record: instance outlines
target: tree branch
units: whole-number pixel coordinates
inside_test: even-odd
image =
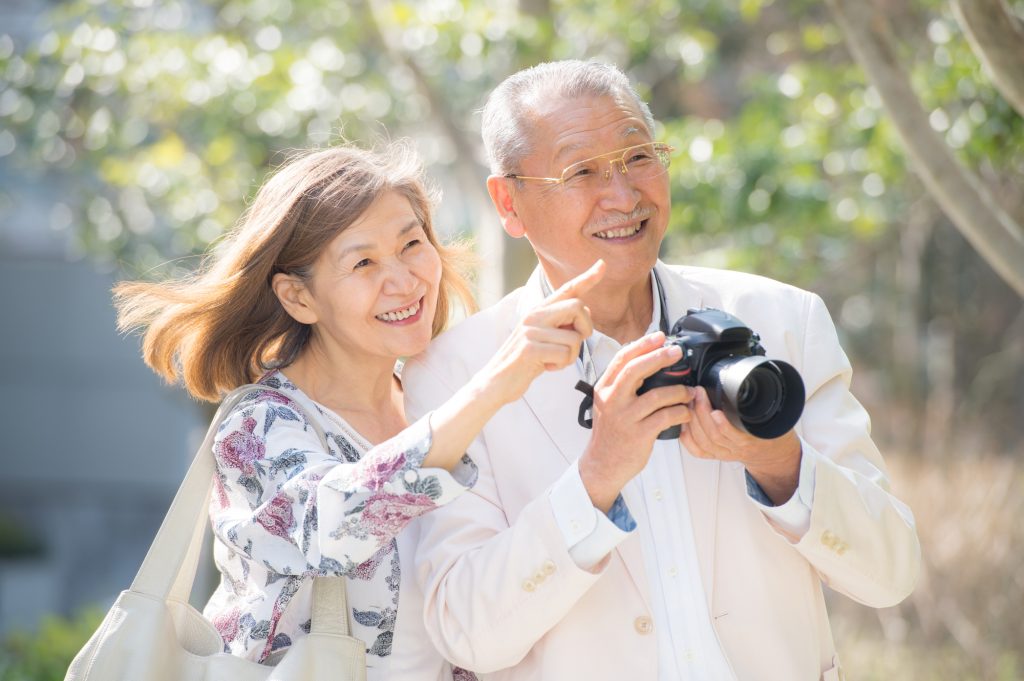
[[[895,54],[885,18],[872,3],[864,0],[826,0],[851,50],[878,92],[898,131],[913,167],[934,199],[985,261],[1020,295],[1024,298],[1024,229],[1005,211],[998,206],[982,182],[957,159],[941,137],[931,128],[926,114]]]
[[[986,68],[998,90],[1018,113],[1024,117],[1024,26],[1003,0],[952,0],[951,5],[957,20],[965,33],[972,50]]]
[[[455,163],[456,175],[464,193],[463,198],[471,208],[472,218],[478,249],[488,256],[488,266],[479,268],[477,280],[478,298],[483,305],[495,302],[504,294],[503,233],[493,225],[490,200],[485,190],[485,175],[477,161],[477,147],[462,128],[456,124],[456,117],[443,94],[437,90],[419,65],[403,47],[393,27],[384,20],[387,0],[364,0],[368,23],[377,42],[392,59],[410,70],[420,93],[428,100],[433,117],[455,149]]]

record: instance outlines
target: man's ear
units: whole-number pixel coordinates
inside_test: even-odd
[[[506,178],[492,174],[487,181],[488,192],[502,222],[503,227],[507,234],[514,238],[522,238],[526,233],[525,227],[514,206],[512,194],[510,190],[510,181]]]
[[[307,287],[304,281],[297,276],[283,273],[277,273],[272,277],[271,286],[274,293],[287,313],[297,321],[304,324],[314,324],[319,320],[315,311],[311,306],[312,301]]]

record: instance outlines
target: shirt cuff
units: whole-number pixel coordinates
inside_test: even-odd
[[[579,474],[578,467],[575,462],[554,484],[548,494],[553,514],[571,558],[581,569],[590,570],[602,562],[613,549],[637,526],[620,494],[607,515],[594,507]]]
[[[768,519],[780,529],[797,538],[801,537],[809,530],[815,483],[815,472],[819,454],[812,448],[801,441],[802,453],[797,490],[785,503],[775,506],[750,474],[745,471],[748,495]]]

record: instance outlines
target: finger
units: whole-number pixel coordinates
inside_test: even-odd
[[[731,452],[734,444],[722,424],[729,425],[724,413],[720,410],[715,410],[711,404],[709,396],[703,387],[698,387],[696,391],[695,408],[695,419],[699,424],[707,442],[713,450],[720,453],[724,451]]]
[[[604,276],[606,269],[605,261],[599,259],[586,271],[564,284],[547,298],[545,302],[552,302],[574,298],[578,298],[593,288]]]
[[[569,329],[546,327],[532,327],[525,332],[525,338],[531,346],[540,344],[551,345],[559,345],[565,347],[574,359],[579,354],[579,347],[583,340],[583,336],[574,330]]]
[[[621,384],[624,390],[631,390],[635,392],[639,390],[644,380],[661,370],[678,362],[682,355],[682,349],[673,344],[661,348],[630,360],[616,378],[616,384]]]
[[[714,444],[705,428],[705,423],[701,416],[700,408],[698,404],[691,405],[691,419],[688,423],[685,435],[685,443],[688,449],[695,455],[709,457],[714,457],[717,452],[717,448]]]
[[[585,337],[589,337],[593,331],[593,327],[588,308],[577,298],[544,303],[530,312],[523,320],[524,325],[535,326],[558,327],[573,329]]]
[[[665,335],[659,331],[643,337],[621,348],[611,360],[599,383],[603,385],[609,385],[613,383],[629,362],[638,357],[654,352],[663,346]],[[654,369],[648,373],[653,373]]]
[[[683,405],[676,405],[657,410],[648,416],[641,422],[641,426],[645,428],[651,428],[655,433],[659,433],[671,427],[684,424],[689,420],[689,408]]]
[[[578,353],[574,352],[572,348],[560,342],[556,343],[539,342],[531,344],[529,351],[529,355],[532,361],[542,366],[546,370],[558,370],[564,368],[574,362]],[[531,363],[530,366],[538,366]]]
[[[666,407],[682,406],[687,407],[692,399],[692,390],[686,386],[677,385],[661,387],[651,390],[638,397],[637,401],[638,412],[644,417]],[[691,409],[687,408],[685,421],[689,421]]]

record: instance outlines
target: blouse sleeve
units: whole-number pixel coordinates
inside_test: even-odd
[[[476,465],[465,455],[452,473],[443,468],[421,468],[432,442],[429,414],[394,437],[370,449],[358,461],[348,461],[332,451],[325,451],[313,427],[306,421],[303,412],[275,393],[258,393],[237,405],[216,434],[213,447],[217,471],[210,511],[214,532],[223,543],[278,574],[349,574],[388,543],[414,518],[457,498],[477,481]],[[327,438],[340,448],[340,437],[329,433]]]

